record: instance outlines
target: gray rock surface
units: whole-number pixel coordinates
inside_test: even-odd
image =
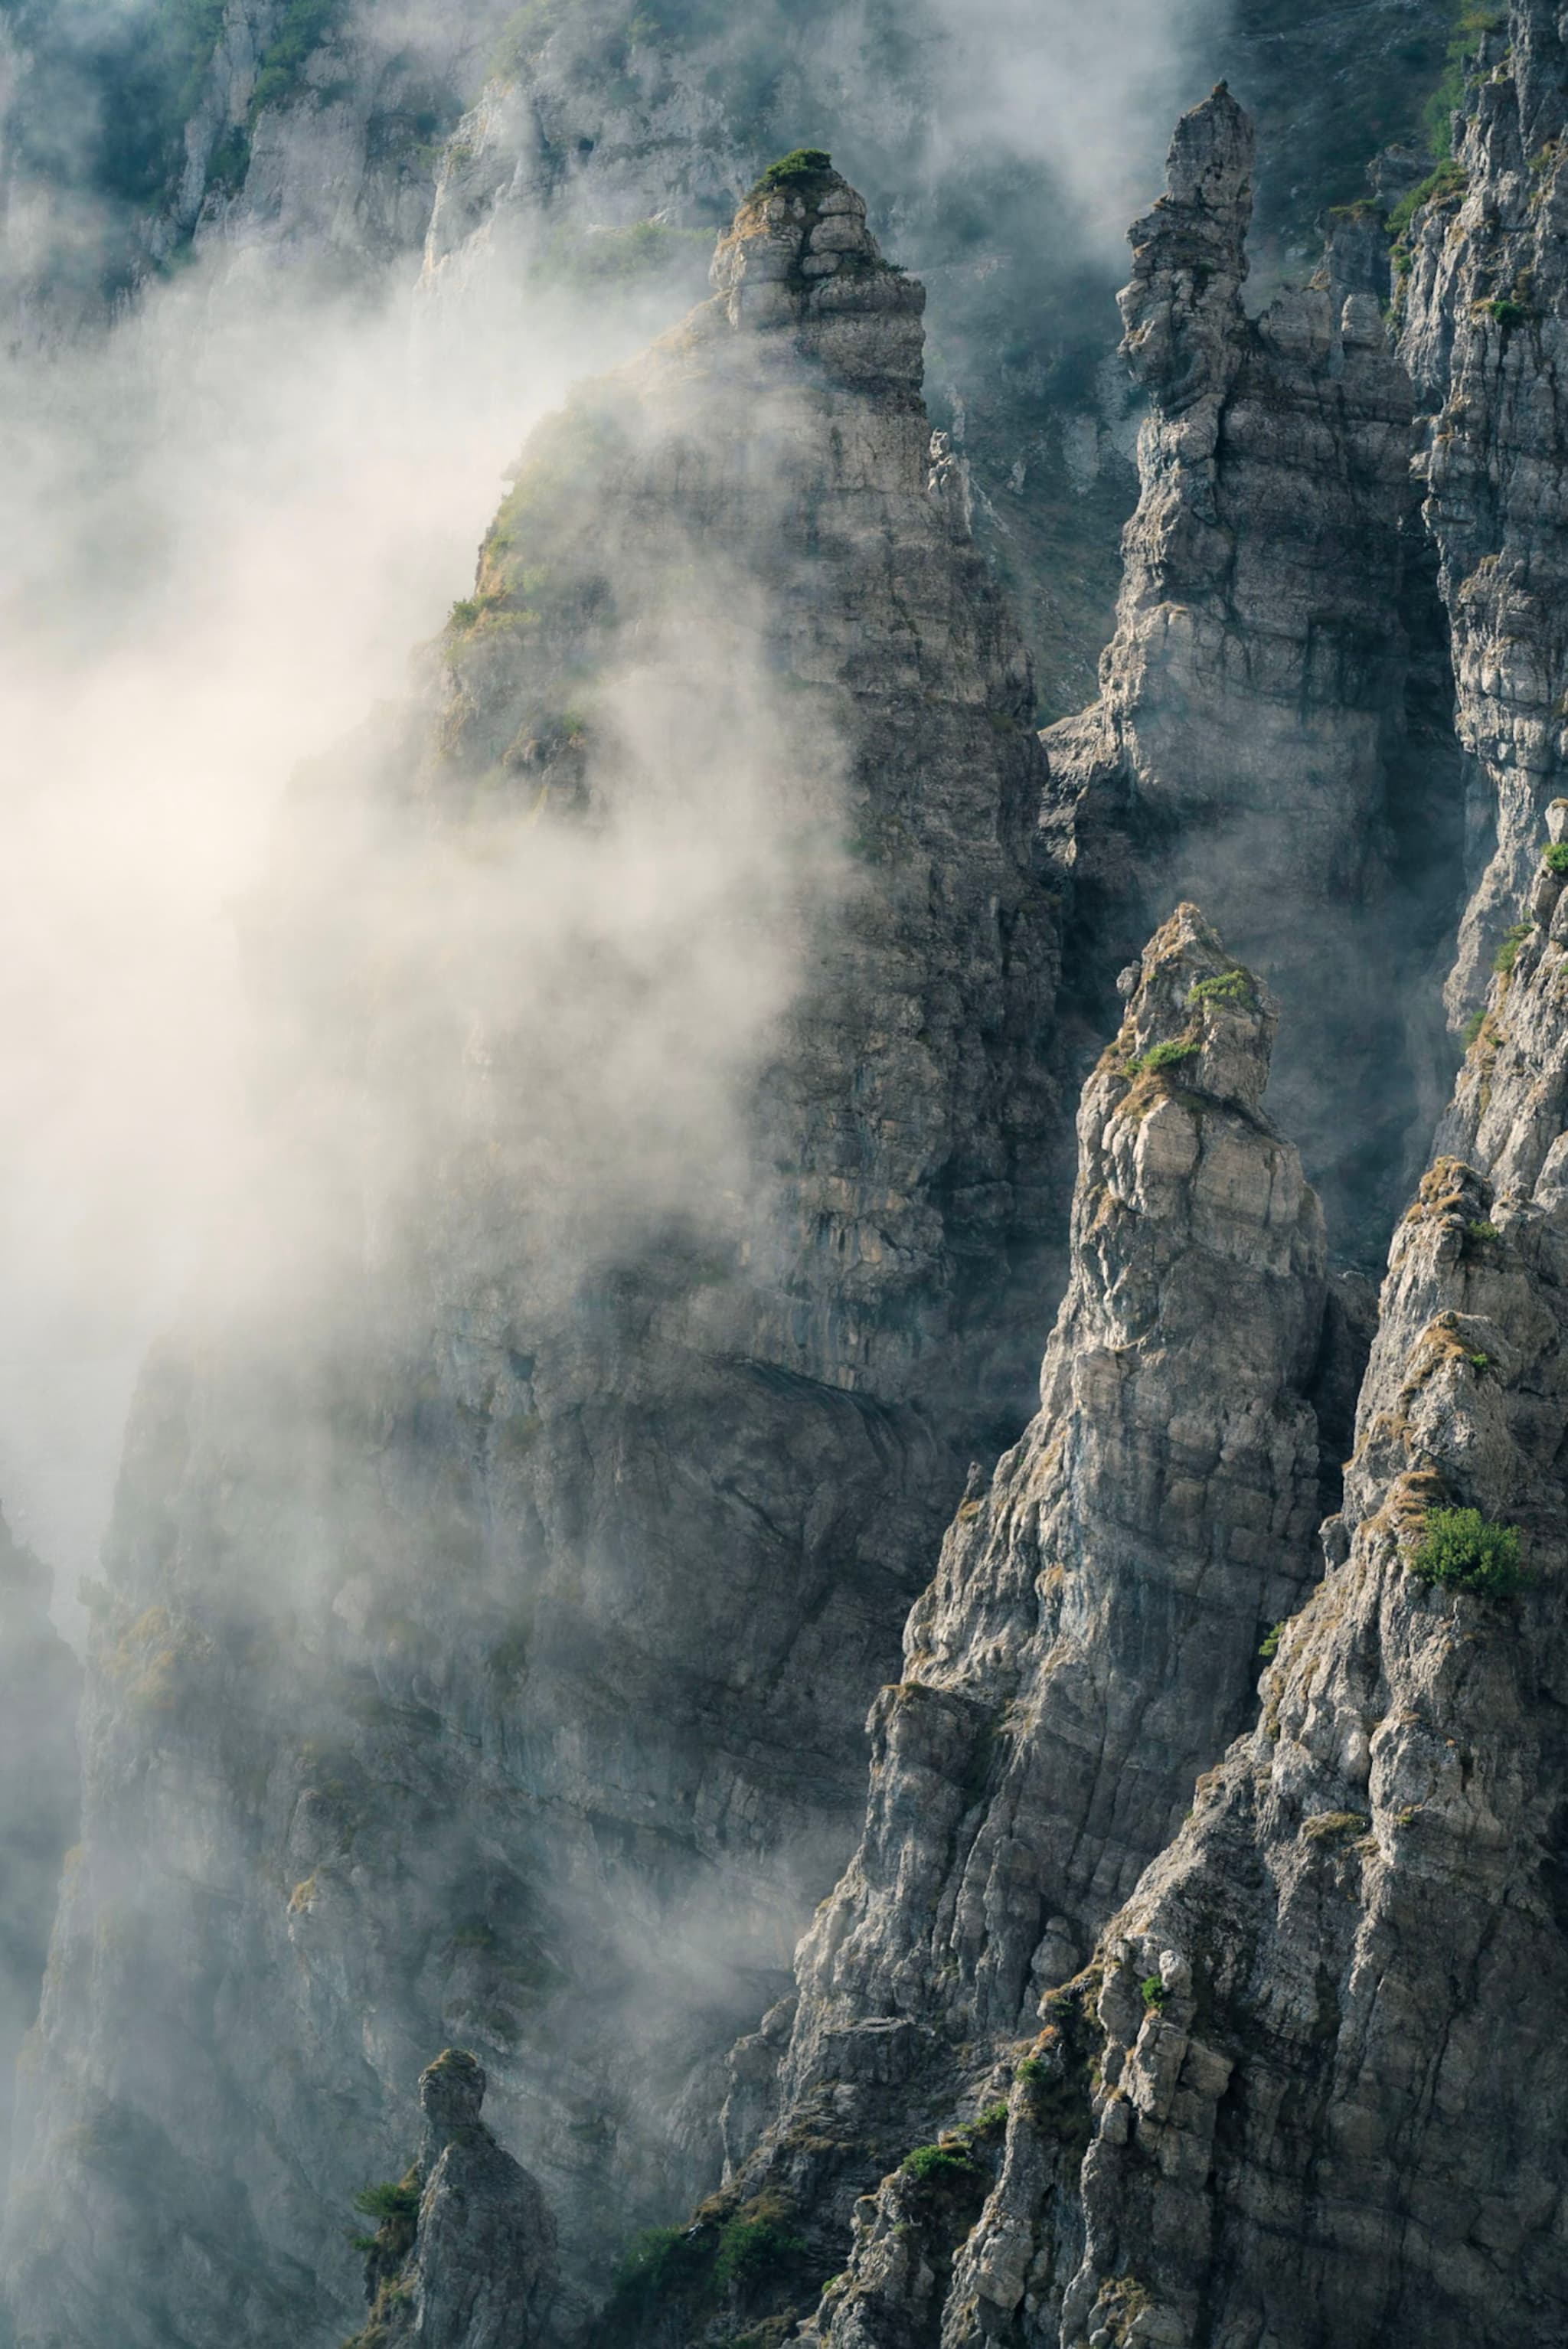
[[[555,2225],[537,2182],[500,2146],[481,2117],[486,2073],[465,2050],[448,2049],[420,2074],[419,2093],[424,2128],[419,2158],[401,2190],[418,2204],[411,2216],[401,2209],[378,2228],[366,2259],[366,2293],[371,2315],[350,2349],[531,2349],[549,2337],[550,2314],[558,2284]]]
[[[1564,594],[1564,420],[1559,375],[1565,326],[1563,224],[1568,202],[1561,135],[1568,123],[1560,12],[1543,3],[1512,7],[1506,26],[1485,37],[1449,170],[1416,217],[1403,246],[1400,347],[1431,420],[1424,459],[1427,524],[1440,554],[1442,591],[1451,624],[1459,737],[1471,761],[1469,836],[1471,892],[1448,996],[1455,1025],[1481,1002],[1494,950],[1528,904],[1545,806],[1563,787],[1568,651],[1561,617]]]
[[[1568,1558],[1563,1461],[1568,1418],[1562,1133],[1564,940],[1551,887],[1535,933],[1493,990],[1494,1050],[1472,1048],[1452,1119],[1479,1163],[1439,1156],[1394,1237],[1341,1509],[1323,1527],[1325,1574],[1303,1608],[1264,1643],[1258,1723],[1196,1782],[1192,1809],[1076,1976],[1041,1999],[1038,2033],[963,2048],[947,2076],[983,2106],[977,2126],[945,2137],[950,2180],[969,2172],[969,2197],[937,2206],[907,2163],[855,2209],[849,2262],[798,2337],[857,2349],[972,2349],[1000,2341],[1033,2349],[1269,2342],[1274,2349],[1328,2349],[1389,2340],[1485,2349],[1558,2337],[1568,2310],[1559,2108],[1568,2085],[1552,2015],[1568,1974],[1563,1886],[1562,1578]],[[1427,1570],[1426,1544],[1451,1511],[1464,1544],[1447,1579]],[[1501,1554],[1491,1581],[1480,1573],[1482,1528]],[[903,2109],[924,2121],[934,2107],[928,2080]]]
[[[1181,906],[1130,970],[1124,1023],[1084,1089],[1070,1286],[1045,1358],[1039,1414],[989,1481],[975,1469],[933,1583],[909,1619],[903,1678],[876,1701],[867,1823],[861,1848],[798,1954],[799,2006],[736,2052],[731,2137],[767,2109],[766,2059],[777,2066],[778,2116],[727,2189],[724,2208],[740,2214],[772,2197],[823,2257],[853,2198],[935,2126],[991,2106],[1059,1984],[1080,1972],[1105,1922],[1181,1822],[1197,1777],[1249,1716],[1260,1637],[1296,1603],[1315,1572],[1320,1438],[1307,1397],[1326,1308],[1322,1217],[1295,1151],[1262,1113],[1275,1012],[1192,907]],[[945,2173],[900,2174],[857,2240],[852,2290],[834,2298],[825,2326],[836,2342],[883,2339],[867,2302],[900,2308],[887,2341],[934,2339],[941,2236],[980,2178],[985,2130]],[[922,2210],[937,2232],[919,2252]]]
[[[461,2037],[481,2054],[502,2134],[523,2144],[560,2221],[568,2314],[598,2279],[603,2247],[712,2179],[712,2064],[786,1976],[789,1948],[852,1840],[864,1766],[860,1725],[970,1458],[1025,1418],[1066,1200],[1049,1050],[1056,914],[1029,862],[1043,773],[1026,663],[931,439],[920,396],[922,288],[881,260],[855,192],[824,171],[745,206],[717,259],[713,298],[637,365],[587,392],[532,444],[437,657],[432,693],[302,783],[246,940],[279,1058],[260,1062],[286,1147],[265,1206],[289,1245],[213,1278],[142,1383],[91,1661],[84,1846],[54,1956],[29,2176],[38,2222],[9,2249],[25,2342],[318,2341],[342,2330],[354,2283],[335,2217],[377,2149],[397,2159],[406,2082],[430,2044]]]
[[[1308,286],[1283,291],[1255,320],[1243,307],[1255,143],[1250,119],[1222,85],[1177,126],[1165,194],[1132,231],[1133,278],[1121,295],[1125,354],[1151,400],[1140,441],[1140,501],[1124,539],[1124,585],[1096,706],[1047,732],[1058,809],[1072,802],[1068,855],[1087,924],[1111,926],[1130,946],[1181,896],[1193,896],[1277,990],[1288,1015],[1272,1100],[1323,1194],[1337,1247],[1373,1262],[1442,1097],[1418,978],[1441,940],[1459,884],[1455,769],[1424,704],[1447,680],[1429,676],[1423,651],[1437,622],[1424,566],[1414,555],[1412,394],[1369,293],[1334,279],[1331,264]]]

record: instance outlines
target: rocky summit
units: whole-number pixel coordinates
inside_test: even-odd
[[[1568,36],[1542,0],[1493,15],[1377,0],[1335,12],[1130,10],[1140,77],[1061,10],[998,60],[950,13],[472,8],[437,28],[248,0],[215,27],[170,7],[109,33],[37,11],[6,40],[8,364],[69,439],[92,366],[198,383],[222,322],[304,288],[339,354],[393,317],[414,404],[458,371],[517,373],[520,450],[444,622],[282,790],[228,925],[246,1009],[232,1051],[245,1133],[134,1386],[99,1567],[79,1597],[0,1529],[0,2124],[9,2134],[0,2344],[16,2349],[1505,2349],[1566,2338],[1568,1651],[1568,688],[1558,388]],[[48,645],[118,710],[139,641],[116,583],[158,562],[164,445]],[[247,482],[248,408],[202,530],[286,481]],[[237,565],[249,677],[273,516]],[[343,460],[369,510],[396,473],[370,431]],[[1136,215],[1118,305],[1102,228]]]

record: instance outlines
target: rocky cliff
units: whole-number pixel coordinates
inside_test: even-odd
[[[1012,2044],[1037,2031],[1041,2003],[1082,1970],[1106,1920],[1179,1824],[1199,1774],[1248,1717],[1261,1634],[1296,1603],[1313,1574],[1320,1468],[1318,1423],[1307,1396],[1324,1341],[1326,1299],[1322,1218],[1295,1152],[1261,1112],[1275,1018],[1258,980],[1235,963],[1193,908],[1181,906],[1129,973],[1126,1018],[1087,1085],[1079,1115],[1072,1280],[1045,1359],[1039,1414],[989,1481],[974,1470],[934,1582],[909,1619],[903,1678],[876,1702],[867,1823],[860,1851],[799,1952],[797,2005],[738,2050],[727,2133],[738,2148],[772,2095],[782,2109],[721,2197],[700,2214],[710,2260],[671,2277],[705,2340],[764,2308],[807,2280],[809,2252],[825,2260],[855,2198],[937,2128],[981,2112],[989,2121],[901,2175],[872,2294],[915,2285],[926,2228],[908,2226],[907,2197],[936,2225],[975,2217],[982,2147]],[[798,2251],[723,2311],[726,2232],[773,2209],[793,2230]],[[936,2322],[937,2294],[907,2337]]]
[[[1418,546],[1409,468],[1416,446],[1410,384],[1388,346],[1377,299],[1340,236],[1312,285],[1281,293],[1255,320],[1243,307],[1255,141],[1251,122],[1223,86],[1178,125],[1164,197],[1132,230],[1134,275],[1121,296],[1125,356],[1150,396],[1140,446],[1140,502],[1125,536],[1125,583],[1097,705],[1048,734],[1058,798],[1072,801],[1069,854],[1087,922],[1131,940],[1177,894],[1195,896],[1278,990],[1291,1018],[1274,1097],[1325,1195],[1341,1247],[1375,1256],[1411,1153],[1437,1112],[1439,1070],[1420,983],[1444,934],[1458,882],[1457,766],[1423,705],[1436,686],[1423,652],[1441,626]]]
[[[1529,895],[1543,808],[1561,789],[1568,671],[1558,613],[1562,603],[1563,427],[1556,373],[1563,326],[1562,136],[1568,116],[1563,87],[1563,41],[1555,9],[1522,5],[1485,36],[1452,159],[1426,187],[1398,253],[1402,291],[1400,347],[1431,419],[1425,450],[1426,520],[1440,556],[1442,589],[1451,622],[1460,739],[1470,761],[1468,833],[1471,891],[1448,997],[1456,1025],[1480,1004],[1492,956]]]
[[[504,2135],[524,2147],[559,2218],[569,2312],[604,2242],[699,2188],[713,2157],[680,2102],[761,2002],[851,1837],[862,1772],[859,1723],[972,1453],[1021,1418],[1050,1279],[1057,1120],[1049,1062],[1055,910],[1030,865],[1042,780],[1028,665],[969,531],[963,465],[932,440],[920,394],[922,288],[882,259],[853,190],[810,156],[761,186],[718,249],[713,297],[638,365],[585,392],[531,448],[437,657],[431,696],[304,781],[246,932],[268,1018],[258,1071],[284,1149],[263,1181],[264,1255],[217,1265],[190,1325],[150,1369],[138,1408],[90,1667],[86,1829],[52,1967],[29,2177],[35,2214],[10,2251],[25,2341],[324,2338],[352,2305],[342,2214],[367,2168],[397,2160],[410,2085],[431,2047],[460,2036],[480,2050]],[[89,2209],[95,2250],[55,2232]]]

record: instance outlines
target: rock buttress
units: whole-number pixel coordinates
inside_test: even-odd
[[[1507,26],[1482,36],[1465,107],[1455,118],[1454,160],[1437,175],[1396,253],[1402,290],[1399,346],[1429,418],[1423,458],[1427,524],[1439,554],[1441,586],[1451,631],[1459,738],[1470,762],[1467,848],[1470,892],[1448,995],[1455,1025],[1481,1002],[1493,954],[1528,905],[1545,806],[1563,791],[1568,760],[1568,640],[1563,616],[1568,595],[1568,422],[1560,379],[1568,297],[1563,247],[1567,212],[1565,47],[1557,10],[1532,0],[1509,11]]]
[[[389,2168],[403,2140],[402,2086],[432,2043],[474,2044],[503,2133],[523,2143],[559,2220],[568,2312],[603,2247],[701,2190],[718,2095],[705,2070],[787,1976],[794,1938],[852,1841],[863,1768],[861,1723],[970,1456],[1023,1423],[1066,1199],[1048,1060],[1056,914],[1030,864],[1043,773],[1027,662],[967,528],[963,465],[932,441],[921,398],[922,288],[879,255],[854,191],[812,161],[748,201],[718,251],[714,297],[640,362],[584,393],[532,443],[432,664],[430,696],[301,780],[245,940],[267,1026],[259,1074],[281,1146],[259,1255],[222,1266],[142,1381],[91,1662],[85,1853],[56,1949],[30,2174],[52,2216],[12,2251],[25,2337],[162,2349],[173,2338],[325,2340],[353,2309],[353,2269],[333,2219],[377,2146]]]
[[[1442,1097],[1438,1040],[1398,988],[1438,951],[1458,885],[1458,771],[1447,730],[1445,664],[1428,657],[1443,626],[1421,552],[1409,467],[1415,446],[1411,384],[1388,346],[1375,295],[1341,279],[1343,237],[1310,285],[1284,292],[1254,320],[1242,305],[1254,157],[1251,121],[1222,85],[1177,126],[1164,197],[1132,228],[1133,276],[1121,296],[1125,356],[1151,401],[1140,442],[1140,502],[1123,538],[1123,593],[1095,708],[1048,730],[1057,808],[1072,807],[1071,856],[1085,919],[1140,937],[1178,895],[1194,896],[1278,993],[1288,1018],[1274,1077],[1276,1112],[1300,1143],[1340,1247],[1374,1264],[1409,1181]]]
[[[772,2197],[800,2240],[830,2265],[854,2195],[944,2123],[978,2111],[980,2121],[900,2174],[876,2230],[879,2306],[897,2288],[926,2294],[977,2214],[1000,2129],[995,2104],[1057,1990],[1090,1958],[1099,1930],[1180,1823],[1196,1780],[1248,1717],[1261,1636],[1315,1572],[1319,1430],[1306,1397],[1325,1319],[1323,1219],[1295,1151],[1261,1112],[1275,1015],[1259,982],[1233,961],[1194,908],[1181,906],[1129,974],[1125,1021],[1082,1096],[1070,1288],[1044,1361],[1041,1413],[988,1481],[977,1470],[906,1634],[903,1678],[877,1700],[867,1824],[859,1853],[799,1951],[794,2023],[783,2009],[736,2053],[729,2131],[737,2156],[766,2111],[771,2064],[783,2108],[707,2218],[715,2242]],[[940,2291],[906,2337],[933,2340]]]

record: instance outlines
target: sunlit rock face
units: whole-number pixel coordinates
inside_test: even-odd
[[[864,1713],[974,1451],[995,1449],[1025,1418],[1067,1203],[1051,1057],[1056,904],[1030,864],[1043,777],[1027,663],[970,533],[963,463],[933,440],[920,397],[923,289],[881,258],[855,191],[811,156],[749,199],[717,252],[712,297],[635,365],[585,390],[531,446],[429,669],[428,694],[299,780],[265,886],[240,916],[260,1017],[255,1074],[278,1144],[184,1323],[148,1368],[135,1414],[88,1674],[86,1826],[52,1961],[26,2178],[32,2214],[8,2255],[26,2342],[335,2341],[356,2318],[350,2190],[402,2165],[413,2082],[434,2048],[459,2039],[483,2057],[499,2137],[526,2153],[560,2226],[566,2323],[604,2248],[713,2176],[718,2054],[783,1982],[793,1940],[854,1838]]]
[[[1140,502],[1124,539],[1125,583],[1097,705],[1048,732],[1058,802],[1073,802],[1073,866],[1096,917],[1138,935],[1183,894],[1194,897],[1277,990],[1288,1016],[1271,1098],[1323,1193],[1336,1247],[1373,1263],[1442,1096],[1425,980],[1458,895],[1457,767],[1447,727],[1442,625],[1421,556],[1409,465],[1416,447],[1410,384],[1363,283],[1347,236],[1336,234],[1313,283],[1283,292],[1254,319],[1243,307],[1255,147],[1251,120],[1222,85],[1177,126],[1165,194],[1132,229],[1133,276],[1121,295],[1125,355],[1151,401],[1140,445]]]
[[[1442,586],[1451,622],[1459,734],[1470,759],[1470,898],[1448,996],[1456,1026],[1480,1003],[1491,958],[1508,928],[1526,912],[1549,802],[1563,790],[1568,651],[1563,630],[1564,425],[1558,362],[1564,332],[1562,226],[1568,193],[1563,165],[1564,41],[1558,10],[1521,5],[1485,36],[1449,165],[1417,213],[1401,248],[1400,348],[1431,419],[1424,457],[1427,523],[1440,554]]]
[[[834,2340],[923,2340],[936,2324],[954,2251],[977,2213],[1001,2129],[995,2106],[1054,1995],[1092,1959],[1099,1932],[1180,1824],[1199,1775],[1250,1717],[1260,1638],[1295,1606],[1316,1572],[1320,1427],[1307,1395],[1321,1359],[1327,1295],[1322,1216],[1295,1150],[1262,1112],[1277,1015],[1266,992],[1191,905],[1181,905],[1125,974],[1125,1017],[1082,1094],[1070,1284],[1044,1360],[1039,1414],[988,1481],[977,1468],[906,1631],[903,1676],[876,1699],[866,1825],[859,1851],[800,1948],[794,2020],[783,2010],[736,2051],[727,2133],[738,2164],[722,2200],[707,2208],[709,2269],[686,2287],[696,2305],[723,2271],[723,2227],[775,2204],[813,2256],[849,2246],[853,2202],[907,2151],[977,2110],[992,2116],[946,2167],[898,2181],[878,2221],[854,2217],[853,2292],[825,2303],[820,2322]],[[729,2313],[751,2323],[804,2282],[806,2257]]]

